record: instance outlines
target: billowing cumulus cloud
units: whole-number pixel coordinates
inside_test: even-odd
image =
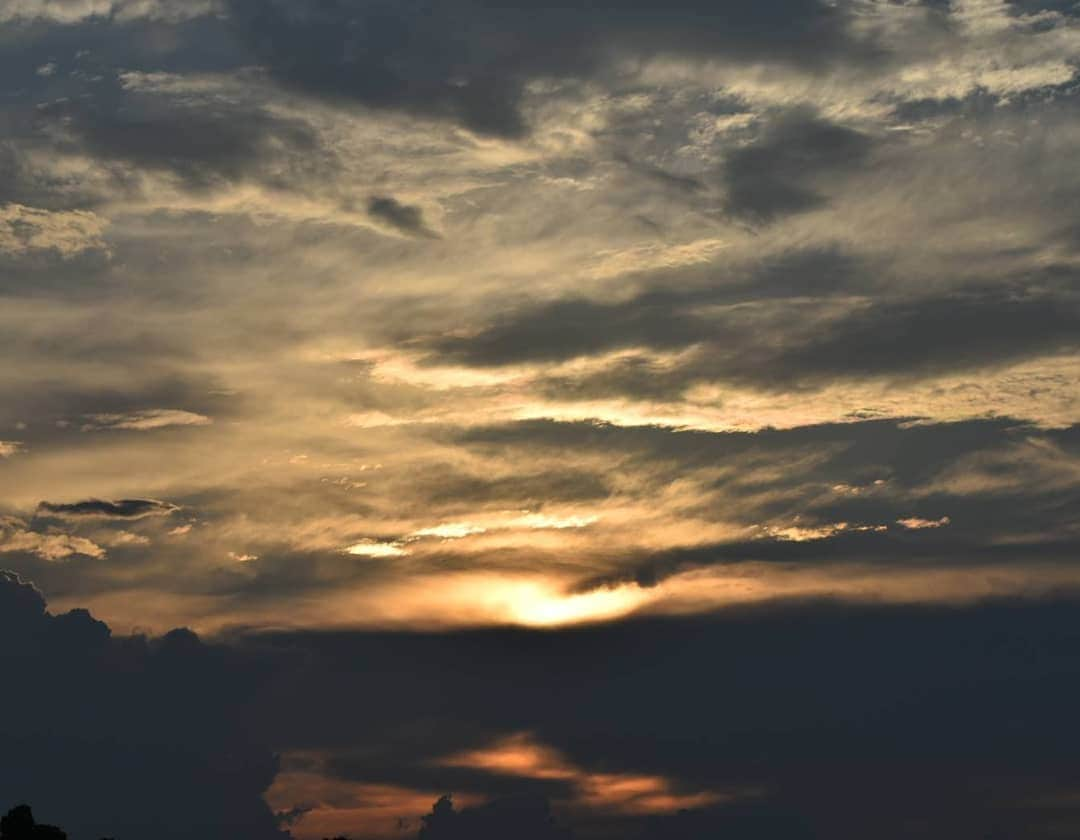
[[[158,639],[113,636],[107,626],[82,610],[52,615],[39,592],[10,572],[0,572],[0,655],[11,689],[5,698],[0,737],[7,760],[0,772],[0,786],[13,805],[23,800],[77,837],[150,833],[166,837],[233,836],[238,832],[253,838],[283,838],[260,794],[275,776],[274,757],[233,727],[232,717],[243,708],[259,678],[251,663],[237,663],[224,651],[205,646],[192,632],[178,629]],[[201,805],[189,807],[194,795]],[[213,684],[212,692],[198,689]]]

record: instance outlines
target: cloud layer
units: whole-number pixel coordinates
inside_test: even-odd
[[[411,831],[450,788],[459,794],[443,828],[546,821],[585,836],[885,836],[870,811],[895,815],[895,832],[948,837],[1075,833],[1050,721],[1065,744],[1073,732],[1055,706],[1040,730],[1034,696],[1072,696],[1053,633],[1072,633],[1062,606],[1080,581],[1080,17],[1067,3],[954,0],[954,2],[603,0],[586,4],[427,0],[16,0],[2,5],[0,35],[0,564],[48,591],[56,615],[31,620],[37,635],[68,625],[79,641],[42,654],[53,675],[77,660],[88,685],[128,679],[123,669],[153,675],[177,644],[177,673],[213,683],[202,656],[271,659],[253,712],[229,694],[205,714],[219,732],[228,720],[259,718],[229,797],[257,833],[272,832],[261,791],[297,837],[391,835],[396,810]],[[180,750],[169,796],[205,792],[220,819],[233,819],[225,801],[190,776],[213,740],[194,736],[185,754],[175,697],[136,734],[104,707],[58,709],[57,741],[39,717],[43,754],[90,755],[89,733],[156,757]],[[44,821],[76,828],[107,813],[73,800],[53,814],[43,784],[26,793]],[[682,685],[729,715],[678,709],[654,685]],[[1038,661],[1027,671],[1006,627],[1028,627]],[[131,677],[131,701],[152,706],[155,677]],[[552,669],[574,691],[545,709]],[[1009,700],[1023,713],[1029,748],[1010,726]],[[116,630],[113,637],[79,612],[87,607]],[[215,643],[197,643],[171,627],[189,627]],[[864,635],[839,638],[839,615]],[[910,807],[887,791],[914,788]]]

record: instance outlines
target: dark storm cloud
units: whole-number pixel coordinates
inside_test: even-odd
[[[597,3],[560,5],[472,0],[437,3],[426,0],[332,0],[321,5],[231,0],[229,7],[236,32],[256,57],[283,83],[326,98],[455,119],[478,132],[510,136],[522,134],[526,128],[518,106],[523,87],[531,79],[543,77],[582,77],[600,73],[614,55],[646,57],[664,53],[760,58],[814,65],[853,56],[857,51],[844,33],[848,15],[840,6],[808,0],[733,1],[720,4],[698,0],[607,0]]]
[[[227,644],[207,645],[185,630],[158,639],[118,638],[83,611],[50,616],[39,593],[6,574],[0,581],[0,659],[20,690],[4,693],[0,732],[6,757],[0,783],[6,795],[33,803],[40,815],[79,836],[278,837],[273,815],[258,796],[275,774],[270,753],[259,744],[326,755],[325,771],[349,780],[452,789],[495,797],[515,791],[563,799],[566,788],[511,772],[435,769],[437,760],[521,731],[559,750],[583,772],[656,774],[682,789],[760,789],[758,798],[679,816],[636,818],[602,811],[583,817],[582,828],[615,830],[619,837],[692,837],[705,827],[784,832],[759,836],[852,838],[909,836],[912,825],[929,840],[992,836],[1050,837],[1062,821],[1080,818],[1068,794],[1080,784],[1072,757],[1080,746],[1072,719],[1080,694],[1080,672],[1073,653],[1080,639],[1077,603],[1068,593],[1047,600],[993,601],[965,608],[860,606],[824,603],[776,603],[690,619],[634,619],[618,625],[543,631],[510,630],[428,633],[289,632],[234,636]]]
[[[541,632],[516,630],[431,634],[302,633],[251,637],[246,643],[304,653],[304,680],[281,684],[265,711],[287,722],[279,732],[284,742],[336,752],[412,749],[417,781],[430,782],[430,761],[459,750],[463,743],[523,731],[559,749],[584,770],[660,774],[688,787],[747,787],[761,790],[763,798],[680,818],[633,820],[612,816],[620,837],[708,837],[673,830],[679,826],[800,827],[800,832],[734,836],[860,838],[955,837],[1046,837],[1080,816],[1068,795],[1080,782],[1072,756],[1080,745],[1072,714],[1080,695],[1080,673],[1072,653],[1080,638],[1076,601],[1066,595],[1047,601],[999,601],[963,608],[856,606],[836,604],[775,604],[695,619],[635,620],[619,625]],[[313,696],[322,698],[318,716],[307,714]],[[345,778],[353,778],[353,765],[341,764]],[[406,783],[399,767],[388,776]],[[377,777],[376,769],[363,770],[365,780]]]
[[[438,238],[436,234],[428,227],[424,220],[422,209],[416,206],[403,204],[391,196],[372,196],[369,201],[367,207],[369,214],[374,218],[409,236],[428,238]]]
[[[175,505],[167,502],[151,499],[125,499],[113,501],[96,499],[90,499],[84,501],[69,503],[56,503],[44,501],[39,504],[37,511],[38,515],[66,518],[87,518],[138,519],[151,516],[167,516],[180,509]]]
[[[59,616],[47,613],[42,595],[10,573],[0,573],[0,660],[5,678],[0,717],[0,790],[11,806],[25,800],[76,838],[121,837],[283,839],[261,795],[276,774],[276,762],[271,752],[252,741],[243,726],[245,706],[253,699],[261,678],[258,667],[219,648],[208,647],[187,630],[176,630],[159,639],[113,637],[108,627],[80,609]]]
[[[727,209],[732,215],[756,222],[768,222],[784,215],[814,209],[826,201],[815,185],[817,177],[853,169],[865,159],[872,147],[872,140],[859,132],[827,122],[805,113],[794,113],[782,118],[754,143],[735,150],[724,162],[721,179],[727,194]]]

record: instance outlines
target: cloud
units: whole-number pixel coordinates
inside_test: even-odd
[[[69,25],[95,18],[126,20],[142,18],[174,22],[211,13],[219,7],[215,0],[8,0],[0,10],[0,21],[19,22],[49,21]]]
[[[266,698],[283,720],[280,743],[325,756],[322,771],[331,774],[339,798],[323,798],[308,818],[325,819],[365,790],[426,789],[441,782],[432,768],[468,755],[488,776],[447,776],[460,796],[502,795],[532,767],[558,774],[563,766],[534,761],[535,756],[556,754],[586,775],[607,773],[665,777],[677,791],[759,792],[688,812],[629,817],[615,809],[583,809],[571,789],[524,789],[552,800],[562,823],[625,837],[699,838],[721,828],[738,836],[859,838],[875,832],[884,819],[919,825],[920,835],[936,840],[955,837],[958,825],[985,833],[1007,826],[1011,836],[1050,836],[1050,825],[1077,812],[1067,794],[1080,778],[1060,775],[1061,759],[1077,746],[1071,714],[1080,676],[1068,653],[1077,628],[1074,600],[1064,592],[1059,599],[993,601],[961,608],[795,603],[734,610],[699,619],[631,620],[622,624],[548,631],[494,630],[454,633],[287,633],[255,637],[278,651],[303,651],[307,678],[302,685],[281,681],[282,695]],[[506,749],[504,740],[525,725],[535,749]],[[324,699],[316,717],[302,714],[313,694]],[[436,710],[423,695],[429,685],[440,686]]]
[[[942,370],[986,367],[1014,359],[1068,352],[1079,346],[1080,300],[1067,293],[1057,294],[1021,289],[1014,290],[976,290],[944,297],[883,302],[859,309],[769,359],[770,373],[814,376],[928,373]]]
[[[87,415],[83,430],[120,430],[147,431],[176,426],[204,426],[212,423],[211,418],[197,413],[178,409],[147,409],[126,413],[103,413]]]
[[[33,555],[48,562],[55,562],[81,556],[99,560],[105,557],[105,550],[90,539],[52,530],[41,532],[29,529],[24,521],[11,517],[0,517],[0,553],[24,553]]]
[[[409,533],[403,540],[408,542],[430,538],[442,540],[455,540],[477,535],[520,530],[559,530],[585,528],[593,524],[600,518],[596,515],[575,515],[561,516],[549,514],[525,512],[509,516],[503,515],[471,521],[447,522],[421,528]]]
[[[128,163],[139,172],[158,172],[173,176],[187,190],[202,191],[248,181],[287,188],[333,168],[333,163],[312,127],[302,119],[276,114],[257,103],[245,101],[232,90],[211,84],[170,87],[168,75],[132,72],[111,76],[77,99],[64,98],[41,105],[34,116],[40,130],[65,152],[91,155],[99,160]]]
[[[1059,792],[1080,781],[1061,774],[1059,757],[1074,749],[1070,714],[1080,678],[1070,656],[1077,604],[1069,593],[1040,600],[997,600],[960,608],[780,602],[693,618],[631,619],[621,624],[568,629],[413,632],[252,632],[209,645],[183,630],[155,639],[117,637],[83,610],[52,616],[38,591],[6,572],[0,579],[0,658],[21,685],[0,725],[0,741],[19,769],[2,787],[78,835],[142,834],[169,812],[166,837],[236,835],[276,838],[275,817],[260,795],[275,775],[270,745],[304,773],[280,776],[269,795],[278,814],[304,813],[303,825],[327,825],[337,811],[375,829],[354,797],[397,794],[410,804],[432,787],[458,790],[466,803],[518,794],[500,804],[440,810],[445,831],[455,826],[552,831],[548,799],[564,824],[629,837],[695,837],[708,827],[799,836],[864,837],[886,812],[919,822],[931,840],[955,837],[954,825],[1007,825],[1016,836],[1036,836],[1062,812]],[[110,804],[107,791],[119,787],[139,794],[121,810]],[[74,680],[93,682],[91,697],[58,690]],[[213,684],[216,689],[192,700],[189,686]],[[439,685],[439,703],[433,706],[424,686]],[[201,809],[182,807],[197,794]],[[1007,642],[1022,632],[1023,646]]]
[[[23,443],[18,441],[4,441],[0,440],[0,458],[9,458],[23,451],[24,447]]]
[[[53,252],[63,258],[68,259],[83,252],[92,250],[107,251],[107,247],[103,238],[108,222],[91,211],[52,211],[11,203],[0,207],[0,251],[16,256],[38,251]]]
[[[1072,622],[1054,592],[1080,580],[1080,402],[1076,205],[1078,17],[1034,2],[897,3],[604,0],[595,3],[393,0],[225,2],[211,15],[202,2],[14,2],[20,16],[0,51],[0,151],[1,331],[11,352],[0,372],[0,542],[5,563],[50,591],[54,611],[86,605],[116,628],[187,624],[221,638],[195,647],[231,668],[171,683],[155,639],[126,671],[124,636],[53,684],[66,756],[125,747],[191,799],[158,803],[196,836],[199,799],[227,825],[228,809],[192,768],[223,756],[285,753],[270,810],[306,814],[294,832],[316,836],[393,834],[395,814],[416,819],[449,789],[461,814],[516,792],[548,798],[561,824],[610,837],[945,835],[1037,836],[1079,786],[1048,781],[1072,754]],[[221,783],[253,808],[267,774],[241,769]],[[101,724],[97,701],[147,716],[136,733]],[[215,737],[175,733],[208,709]],[[658,804],[694,810],[683,816],[643,813]],[[100,675],[129,679],[127,700]],[[1033,599],[986,605],[988,593]]]
[[[408,554],[408,550],[396,542],[382,542],[371,540],[364,540],[345,548],[345,553],[352,555],[376,558],[384,558],[404,556]]]
[[[696,351],[663,370],[632,359],[578,381],[552,376],[548,383],[554,393],[602,394],[607,389],[629,394],[676,393],[696,382],[732,382],[773,389],[819,383],[839,378],[924,377],[951,371],[975,370],[1036,357],[1074,352],[1080,345],[1080,303],[1071,292],[1033,286],[973,288],[947,295],[895,298],[883,297],[873,302],[786,300],[767,294],[752,309],[726,305],[737,293],[730,285],[680,292],[650,290],[624,301],[611,302],[572,298],[526,307],[469,335],[454,334],[425,339],[433,351],[428,361],[490,366],[548,363],[627,348],[646,348],[657,351]],[[824,262],[800,278],[808,291],[832,281]]]
[[[0,744],[7,759],[0,771],[0,789],[15,801],[28,801],[75,837],[132,836],[225,838],[240,835],[257,840],[285,839],[260,795],[277,771],[272,752],[256,745],[237,725],[245,705],[260,678],[251,661],[238,660],[228,651],[208,646],[187,630],[176,630],[158,639],[113,636],[109,628],[81,609],[57,615],[47,612],[41,594],[9,572],[0,573],[0,657],[9,686],[18,687],[6,698],[0,728]],[[213,691],[192,693],[194,687],[211,685]]]
[[[912,530],[931,528],[938,528],[946,526],[950,524],[951,520],[949,516],[944,516],[937,519],[925,519],[918,517],[910,517],[897,520],[897,523],[906,528]]]
[[[832,124],[808,114],[795,112],[786,115],[753,143],[736,149],[724,161],[721,179],[727,193],[726,206],[731,214],[755,222],[769,222],[781,216],[814,209],[824,203],[826,198],[814,187],[820,176],[852,170],[863,163],[872,148],[872,140],[860,132]]]
[[[71,503],[57,503],[42,501],[37,508],[37,515],[65,518],[138,519],[154,516],[167,516],[179,510],[178,506],[167,502],[150,499],[124,499],[113,501],[94,499]]]
[[[648,0],[622,0],[595,7],[538,7],[528,3],[453,2],[436,5],[343,0],[303,9],[284,2],[233,0],[228,6],[237,31],[275,78],[293,88],[324,98],[453,119],[480,133],[512,137],[522,135],[527,129],[518,104],[529,81],[549,77],[580,78],[601,74],[624,56],[647,57],[658,52],[679,55],[725,55],[753,60],[770,57],[784,62],[810,64],[860,52],[845,34],[846,14],[841,7],[808,0],[770,0],[764,3],[736,2],[719,7],[696,0],[663,4]]]
[[[397,231],[406,235],[427,238],[438,238],[437,234],[428,228],[424,220],[422,211],[419,207],[403,204],[391,196],[373,196],[368,203],[368,212],[374,218],[388,225]]]

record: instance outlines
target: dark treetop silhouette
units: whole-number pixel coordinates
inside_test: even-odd
[[[67,834],[56,826],[35,823],[31,808],[24,804],[13,807],[0,821],[0,840],[67,840]]]

